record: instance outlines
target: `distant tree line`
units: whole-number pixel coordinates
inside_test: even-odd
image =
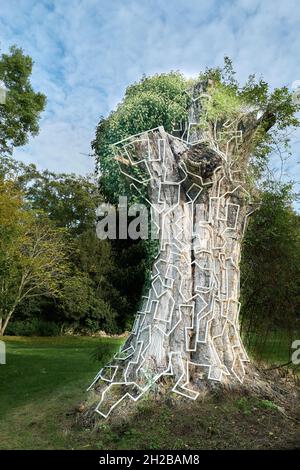
[[[25,265],[39,272],[43,289],[32,286],[37,282],[34,278],[31,283],[31,291],[19,300],[15,308],[13,319],[7,331],[13,333],[30,331],[36,327],[46,328],[51,326],[46,322],[52,322],[53,331],[57,333],[71,329],[75,332],[92,332],[103,330],[109,333],[119,333],[129,328],[132,317],[139,301],[145,277],[145,245],[141,242],[99,240],[96,235],[95,224],[95,215],[96,209],[101,200],[96,183],[92,177],[84,177],[71,174],[56,174],[48,171],[38,172],[34,165],[26,165],[16,161],[9,157],[1,157],[0,168],[3,190],[0,212],[5,219],[5,209],[13,217],[11,199],[15,200],[19,212],[13,221],[19,228],[11,235],[2,251],[3,260],[8,253],[8,246],[23,256],[22,260],[14,257],[11,262],[15,264],[16,272],[12,270],[2,271],[0,275],[3,285],[11,286],[12,303],[16,297],[15,289],[17,285],[14,276],[26,276]],[[25,250],[25,243],[36,244],[39,238],[47,240],[47,245],[42,247],[44,259],[33,251]],[[29,227],[24,225],[20,230],[21,215],[28,218]],[[52,266],[54,255],[58,263]],[[30,237],[30,242],[24,237],[23,233]],[[33,230],[37,224],[40,231]],[[7,313],[1,316],[7,317]]]
[[[248,343],[255,338],[258,344],[262,346],[268,337],[269,333],[277,330],[284,331],[292,339],[300,329],[300,215],[291,207],[294,197],[291,184],[280,184],[272,182],[261,194],[261,203],[255,213],[251,216],[242,251],[241,270],[242,275],[241,290],[242,298],[241,321],[243,333],[248,339]],[[250,334],[256,332],[256,337]]]

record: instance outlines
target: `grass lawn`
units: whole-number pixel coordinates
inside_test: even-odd
[[[256,359],[256,361],[264,361],[271,364],[284,364],[288,363],[291,359],[291,355],[293,351],[291,350],[291,346],[294,340],[300,339],[300,332],[294,331],[290,337],[284,332],[276,331],[269,334],[265,342],[258,334],[252,334],[250,338],[250,343],[247,347],[248,352],[250,356]],[[299,367],[299,366],[295,368],[299,371]],[[292,363],[290,367],[293,367]]]
[[[108,361],[121,344],[120,339],[105,339],[69,337],[44,338],[22,337],[5,337],[7,352],[7,364],[0,367],[0,448],[5,449],[70,448],[66,432],[58,424],[63,414],[85,398],[85,390],[101,366]],[[90,356],[100,342],[103,347],[102,362],[97,362]]]
[[[86,398],[85,390],[101,366],[105,364],[121,344],[122,339],[74,337],[41,338],[5,337],[7,352],[7,364],[0,367],[0,449],[131,449],[135,448],[150,449],[171,448],[175,449],[196,448],[223,448],[282,447],[283,443],[290,442],[289,446],[295,448],[297,429],[292,422],[283,423],[284,418],[272,403],[233,397],[221,401],[213,400],[205,403],[197,402],[182,404],[187,410],[176,412],[176,407],[166,404],[162,406],[148,399],[142,399],[136,404],[137,414],[133,419],[114,422],[103,421],[98,432],[80,428],[75,422],[74,407]],[[274,350],[268,342],[265,346],[265,358],[275,362]],[[92,359],[92,353],[99,344],[103,345],[100,363]],[[277,354],[277,362],[286,362],[285,352],[280,350]],[[288,434],[285,438],[281,436],[283,427]],[[287,344],[281,346],[286,350]]]

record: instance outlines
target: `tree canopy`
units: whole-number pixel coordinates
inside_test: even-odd
[[[34,91],[30,80],[33,66],[33,60],[29,56],[24,54],[22,49],[12,45],[8,54],[3,53],[0,58],[0,80],[4,83],[6,90],[6,102],[0,105],[0,154],[7,153],[11,154],[13,148],[26,144],[30,135],[34,136],[38,134],[40,113],[44,110],[46,102],[46,98],[44,94]]]

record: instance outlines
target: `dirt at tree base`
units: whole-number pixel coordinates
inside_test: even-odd
[[[76,426],[91,430],[91,447],[97,441],[97,448],[110,449],[295,449],[300,450],[300,422],[299,377],[284,369],[269,370],[251,365],[243,386],[227,387],[216,387],[200,395],[198,399],[193,401],[170,392],[166,393],[166,387],[159,387],[135,403],[125,399],[108,419],[103,419],[86,408],[77,413]],[[256,374],[256,380],[252,379]]]

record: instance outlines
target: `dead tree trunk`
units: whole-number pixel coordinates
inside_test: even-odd
[[[252,133],[257,124],[256,113],[252,109],[242,113],[241,120],[221,128],[212,125],[206,134],[190,124],[187,130],[188,137],[170,135],[161,127],[126,139],[115,146],[116,156],[122,172],[130,178],[133,186],[147,185],[148,202],[156,216],[155,220],[159,236],[160,252],[153,265],[151,286],[136,317],[132,333],[112,362],[98,373],[90,387],[99,396],[96,411],[106,417],[118,403],[126,397],[137,401],[153,384],[170,375],[173,385],[173,391],[194,400],[208,383],[239,383],[243,381],[248,358],[243,346],[239,329],[239,265],[242,240],[248,215],[253,210],[244,179],[247,165],[247,133]],[[190,123],[198,119],[201,109],[195,103],[190,112]],[[242,121],[244,132],[239,129]]]

